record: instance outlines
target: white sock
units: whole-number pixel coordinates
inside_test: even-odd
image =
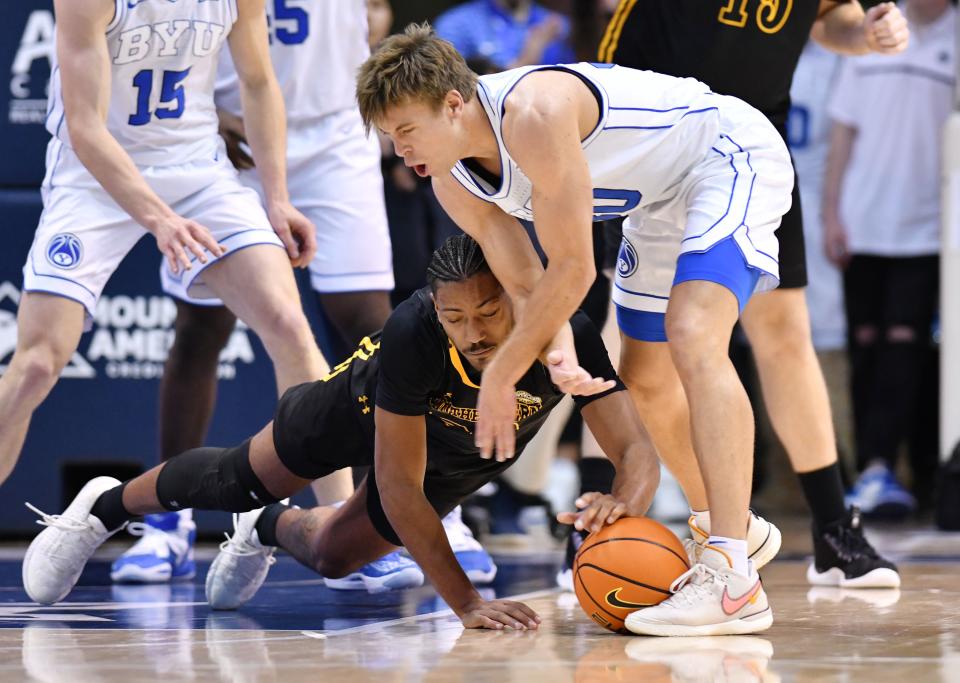
[[[729,558],[733,564],[732,569],[739,574],[749,576],[749,566],[747,554],[747,540],[735,539],[711,535],[707,541],[707,546],[714,546],[723,551]]]
[[[182,509],[177,511],[178,517],[179,515],[180,520],[189,522],[193,520],[192,513],[192,509]]]

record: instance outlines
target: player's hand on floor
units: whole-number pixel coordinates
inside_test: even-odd
[[[514,386],[500,380],[488,368],[483,374],[477,403],[478,417],[475,432],[475,444],[479,448],[481,458],[488,459],[495,457],[497,461],[502,462],[513,457],[515,448],[516,392]]]
[[[866,41],[872,51],[884,54],[896,54],[906,49],[909,41],[909,31],[906,19],[895,4],[891,2],[884,2],[869,9],[866,13],[864,21],[864,30]]]
[[[465,628],[484,628],[494,630],[512,629],[519,630],[536,630],[542,621],[536,612],[523,603],[506,600],[495,600],[485,601],[479,598],[475,603],[468,605],[460,617]]]
[[[578,530],[592,533],[599,532],[605,524],[611,524],[627,513],[627,507],[625,503],[619,501],[611,495],[594,492],[589,492],[581,495],[575,502],[579,512],[562,512],[557,514],[557,520],[563,524],[571,524]]]
[[[562,392],[574,395],[589,396],[607,391],[616,385],[615,381],[592,377],[586,370],[578,365],[576,357],[566,351],[554,350],[547,355],[547,366],[551,380]]]
[[[167,260],[171,272],[175,275],[192,268],[191,255],[202,264],[207,264],[211,257],[218,258],[226,252],[226,248],[216,242],[209,230],[195,221],[187,219],[172,213],[149,228],[156,238],[158,248]]]
[[[283,243],[293,267],[306,267],[312,260],[317,250],[316,229],[312,222],[288,202],[274,202],[268,208],[268,217],[274,230]]]

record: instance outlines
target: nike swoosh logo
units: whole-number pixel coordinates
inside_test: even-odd
[[[625,609],[636,609],[651,606],[653,603],[636,603],[623,600],[619,598],[619,593],[624,589],[620,587],[610,591],[605,597],[606,602],[613,607]]]
[[[729,616],[743,608],[747,603],[755,600],[762,587],[759,578],[754,586],[738,599],[732,599],[728,592],[728,588],[724,589],[721,606],[725,614]]]

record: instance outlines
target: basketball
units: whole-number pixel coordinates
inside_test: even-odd
[[[588,536],[575,557],[573,569],[575,592],[581,606],[588,616],[602,627],[617,633],[625,633],[624,620],[631,613],[641,608],[658,604],[670,596],[670,584],[689,568],[687,554],[680,539],[662,524],[645,517],[634,517],[621,519]]]

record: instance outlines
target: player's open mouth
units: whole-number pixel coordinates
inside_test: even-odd
[[[417,175],[424,178],[428,176],[426,164],[417,164],[412,167]]]

